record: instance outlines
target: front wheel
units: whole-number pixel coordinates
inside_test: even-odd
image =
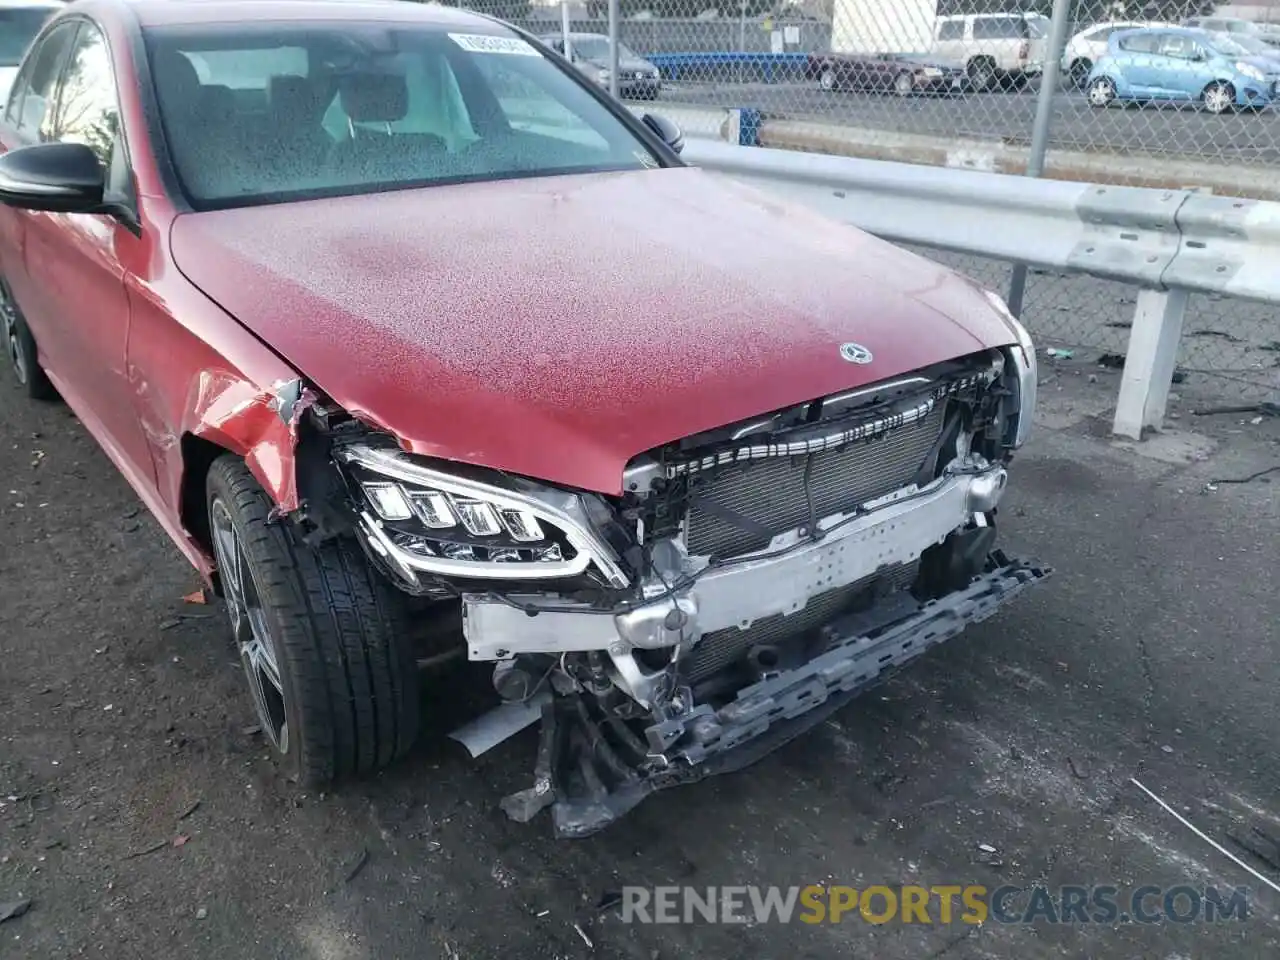
[[[829,92],[834,91],[837,86],[837,78],[835,70],[830,67],[826,67],[821,72],[819,78],[819,83],[822,90]]]
[[[1104,108],[1110,105],[1116,98],[1116,89],[1113,81],[1106,77],[1098,77],[1088,88],[1088,100],[1091,106],[1098,108]]]
[[[39,364],[36,343],[6,283],[0,278],[0,320],[9,366],[20,388],[32,399],[46,401],[57,400],[58,394]]]
[[[311,548],[299,542],[286,523],[269,522],[270,500],[241,460],[227,454],[213,463],[206,482],[208,518],[216,563],[233,635],[261,730],[290,777],[311,786],[380,769],[405,753],[416,738],[419,719],[417,671],[404,627],[401,601],[368,564],[358,546],[342,538]]]
[[[893,84],[893,89],[895,94],[900,97],[909,97],[914,93],[915,89],[914,78],[912,74],[905,72],[901,72],[895,78]]]
[[[1225,113],[1235,105],[1236,95],[1232,85],[1223,83],[1213,83],[1206,88],[1202,97],[1205,108],[1208,112],[1215,115]]]

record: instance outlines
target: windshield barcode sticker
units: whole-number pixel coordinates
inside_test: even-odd
[[[540,56],[537,50],[521,38],[486,35],[476,35],[449,33],[448,36],[461,48],[473,53],[489,53],[513,55]]]

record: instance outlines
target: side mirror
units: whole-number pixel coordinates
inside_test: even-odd
[[[106,174],[97,156],[86,144],[51,142],[17,148],[0,156],[0,204],[23,209],[70,213],[97,213],[102,208]]]
[[[669,147],[678,154],[682,151],[684,144],[683,133],[679,125],[664,116],[646,113],[641,117],[641,121]]]

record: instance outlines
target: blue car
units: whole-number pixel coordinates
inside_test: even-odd
[[[1109,36],[1107,52],[1094,66],[1085,85],[1091,106],[1105,107],[1115,100],[1148,101],[1200,101],[1210,113],[1220,114],[1237,107],[1265,108],[1280,96],[1280,67],[1272,57],[1255,55],[1225,35],[1196,29],[1171,27],[1121,30]]]

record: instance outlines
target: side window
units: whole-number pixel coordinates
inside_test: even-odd
[[[975,19],[973,34],[975,40],[982,39],[1007,39],[1022,36],[1024,24],[1011,18],[1001,17],[984,17]]]
[[[65,142],[81,143],[91,148],[105,167],[110,165],[119,130],[119,114],[115,82],[109,52],[103,35],[96,27],[86,24],[82,28],[72,51],[57,100],[55,138]]]
[[[1124,51],[1138,53],[1150,53],[1155,52],[1158,36],[1150,34],[1136,34],[1122,38],[1119,45]]]
[[[50,108],[60,74],[78,27],[78,22],[67,22],[55,26],[39,43],[26,59],[21,73],[14,85],[6,116],[19,132],[32,139],[50,140],[53,112]]]
[[[964,27],[965,25],[963,20],[946,20],[939,23],[938,36],[939,41],[952,41],[963,40],[964,36]]]
[[[1195,41],[1185,35],[1171,34],[1163,38],[1157,50],[1158,54],[1184,60],[1192,59],[1197,49]]]

